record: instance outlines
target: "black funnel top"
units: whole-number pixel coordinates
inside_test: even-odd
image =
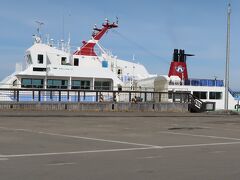
[[[195,56],[192,54],[185,54],[185,50],[181,49],[180,50],[176,49],[174,49],[173,58],[173,62],[185,62],[186,64],[186,57],[189,56]]]

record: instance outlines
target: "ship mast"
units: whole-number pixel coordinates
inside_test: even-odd
[[[228,4],[227,17],[227,36],[226,53],[226,58],[225,75],[225,96],[224,109],[227,110],[228,110],[228,106],[229,92],[228,94],[229,90],[229,70],[230,54],[230,28],[231,12],[231,3]]]
[[[102,28],[97,28],[96,24],[95,26],[94,26],[91,40],[87,41],[89,42],[84,41],[82,46],[79,50],[74,53],[74,55],[94,56],[97,56],[95,52],[94,51],[94,47],[107,31],[111,29],[119,27],[118,26],[118,19],[117,17],[117,21],[112,23],[110,23],[108,19],[105,19],[105,21],[102,25]]]
[[[45,25],[44,24],[44,23],[39,21],[35,21],[37,25],[37,36],[40,37],[41,37],[41,33],[40,32],[41,26]]]

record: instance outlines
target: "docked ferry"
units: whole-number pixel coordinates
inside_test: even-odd
[[[18,67],[14,73],[4,79],[0,84],[0,89],[8,89],[21,88],[26,89],[30,88],[49,89],[97,90],[102,90],[106,91],[111,90],[144,90],[164,92],[186,92],[190,93],[195,97],[203,101],[208,101],[215,102],[215,109],[224,109],[224,84],[223,80],[195,79],[188,78],[186,58],[190,54],[185,54],[184,50],[174,50],[173,57],[168,75],[158,76],[154,74],[150,74],[142,64],[119,59],[101,46],[99,41],[107,31],[118,27],[118,22],[111,22],[106,19],[101,28],[94,26],[92,35],[90,40],[82,42],[82,46],[77,49],[72,53],[70,43],[70,38],[66,44],[63,40],[58,46],[49,38],[45,43],[39,32],[34,37],[34,42],[32,46],[26,50],[25,55],[26,67],[23,69]],[[229,109],[233,109],[237,106],[237,101],[229,91]],[[0,91],[0,100],[9,101],[13,100],[11,96],[3,96],[4,91]],[[172,97],[170,95],[165,101],[171,101]],[[96,52],[96,47],[98,47],[99,52]],[[94,100],[90,98],[86,101]]]

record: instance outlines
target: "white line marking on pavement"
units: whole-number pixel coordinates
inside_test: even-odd
[[[112,143],[122,144],[131,145],[139,146],[150,147],[155,147],[155,145],[144,144],[138,143],[129,142],[113,140],[104,139],[96,138],[87,137],[71,135],[62,134],[46,132],[30,130],[28,129],[17,129],[4,127],[0,127],[0,129],[15,131],[19,131],[31,133],[41,134],[55,136],[71,138],[80,139],[96,141],[98,141]]]
[[[217,143],[201,144],[197,144],[181,145],[163,146],[155,146],[149,147],[135,148],[117,149],[96,150],[83,151],[65,152],[46,153],[25,154],[0,155],[0,158],[9,158],[26,157],[34,157],[43,156],[62,155],[81,154],[100,153],[111,152],[115,152],[132,151],[145,150],[164,149],[171,149],[178,148],[197,147],[214,146],[233,145],[240,144],[240,142],[227,142],[223,143]]]
[[[228,131],[239,132],[240,130],[240,129],[233,129],[227,128],[223,128],[212,126],[199,126],[195,124],[192,125],[194,126],[205,129],[212,129],[221,130]],[[180,124],[170,124],[173,126],[182,127],[182,125]],[[166,128],[170,128],[168,127],[170,126],[166,127]]]
[[[240,139],[238,138],[227,137],[215,136],[204,135],[198,134],[181,133],[172,132],[164,131],[160,131],[160,133],[168,134],[179,135],[187,136],[198,137],[208,138],[215,139],[220,139],[229,140],[233,140],[240,141]]]
[[[125,144],[130,145],[141,146],[150,147],[154,147],[154,145],[145,144],[137,143],[123,141],[111,140],[106,139],[94,138],[79,136],[69,135],[54,133],[43,132],[39,132],[39,134],[43,134],[48,135],[57,136],[71,138],[79,139],[90,140],[96,141],[107,142],[112,143]]]
[[[151,149],[162,148],[158,146],[159,147],[151,147],[135,148],[118,149],[114,149],[98,150],[81,151],[66,152],[62,152],[48,153],[40,153],[28,154],[24,154],[8,155],[0,155],[0,158],[5,158],[22,157],[27,157],[44,156],[59,155],[63,155],[78,154],[82,154],[95,153],[112,152],[116,152],[127,151],[144,150]]]
[[[148,156],[146,157],[140,157],[136,159],[151,159],[162,158],[162,156]]]
[[[201,126],[197,124],[187,124],[190,125],[186,127],[191,127],[189,128],[194,127],[205,129],[213,129],[211,127],[205,126]],[[181,129],[182,125],[183,124],[169,124],[168,128],[171,128],[173,126],[177,128],[180,127]]]
[[[233,145],[240,144],[240,142],[226,142],[224,143],[212,143],[200,144],[196,144],[182,145],[178,145],[166,146],[162,146],[161,149],[164,149],[177,148],[194,147],[198,147],[211,146],[216,146],[229,145]]]
[[[70,162],[72,163],[59,163],[47,164],[49,166],[58,166],[71,165],[75,165],[77,163],[73,162]]]
[[[212,129],[221,130],[228,131],[239,132],[240,130],[238,129],[222,128],[216,127],[210,127],[212,126],[208,127],[208,129]]]
[[[208,152],[214,154],[225,153],[227,151],[211,151],[213,152]]]

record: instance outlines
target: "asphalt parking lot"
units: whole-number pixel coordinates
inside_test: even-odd
[[[156,179],[166,180],[236,180],[240,178],[240,115],[233,115],[196,114],[184,113],[90,113],[68,112],[35,112],[19,111],[17,112],[11,111],[0,112],[0,180],[80,180],[149,180]]]

